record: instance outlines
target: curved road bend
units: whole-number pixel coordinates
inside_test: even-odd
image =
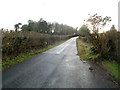
[[[89,71],[90,64],[86,62],[87,63],[83,63],[77,55],[76,42],[76,37],[75,37],[68,40],[64,43],[47,51],[36,55],[18,64],[14,65],[8,69],[4,70],[2,73],[3,84],[3,88],[111,88],[116,86],[111,82],[107,80],[106,81],[105,75],[102,74],[104,73],[98,74],[97,72],[93,71],[94,72]]]

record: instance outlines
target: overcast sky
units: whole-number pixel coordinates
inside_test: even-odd
[[[118,22],[118,1],[120,0],[0,0],[0,28],[3,28],[14,29],[14,24],[19,23],[26,24],[29,19],[36,21],[37,21],[41,18],[49,22],[56,22],[66,24],[74,27],[78,27],[84,23],[84,19],[87,19],[88,15],[89,14],[93,14],[98,13],[99,15],[106,16],[111,16],[112,20],[111,24],[107,27],[111,27],[112,24],[115,24],[116,28],[118,28],[117,24]]]

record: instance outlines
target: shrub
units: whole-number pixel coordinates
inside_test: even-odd
[[[111,60],[115,60],[120,63],[120,44],[119,46],[120,42],[120,32],[116,32],[118,31],[116,29],[112,29],[108,31],[107,32],[95,34],[91,34],[89,40],[92,44],[93,46],[91,49],[91,51],[95,52],[99,54],[101,58],[101,60],[107,59]]]
[[[2,44],[2,49],[3,59],[4,61],[7,57],[12,56],[16,56],[21,53],[26,53],[30,51],[31,50],[42,48],[47,47],[47,46],[55,43],[61,41],[59,40],[63,40],[67,39],[67,36],[63,35],[55,35],[41,34],[36,32],[20,31],[15,32],[13,31],[8,32],[10,31],[5,32],[7,31],[3,31],[2,33],[3,37]]]
[[[91,53],[96,54],[96,48],[92,46],[90,48]]]

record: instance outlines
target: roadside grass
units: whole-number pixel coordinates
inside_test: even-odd
[[[98,57],[100,55],[96,54],[98,55],[95,55],[90,52],[90,47],[93,46],[87,43],[82,41],[78,38],[76,42],[77,42],[77,48],[78,54],[82,60],[83,59],[93,61],[97,61],[95,62],[100,61]],[[119,73],[120,69],[120,65],[114,61],[104,60],[102,61],[101,62],[102,66],[108,70],[112,76],[116,78],[116,79],[120,79],[119,74],[120,76],[120,71]]]
[[[28,58],[29,58],[34,55],[40,53],[41,53],[47,50],[59,45],[65,42],[66,40],[65,41],[61,41],[56,43],[52,45],[50,45],[44,48],[42,48],[35,50],[31,50],[30,52],[26,53],[22,53],[17,56],[18,57],[12,57],[14,56],[9,57],[5,60],[2,61],[2,70],[6,69],[7,68],[8,68],[13,65],[21,62]]]
[[[107,61],[102,61],[102,65],[110,72],[111,72],[112,76],[113,76],[118,79],[120,79],[120,75],[119,77],[120,73],[119,70],[120,72],[120,65],[118,64],[114,61],[110,61],[106,60]]]
[[[95,55],[90,52],[91,45],[82,41],[78,38],[77,39],[77,47],[78,55],[79,55],[81,59],[91,60],[95,60],[98,56],[99,55]]]

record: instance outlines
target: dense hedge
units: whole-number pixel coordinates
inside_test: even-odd
[[[94,50],[94,53],[96,53],[100,55],[99,58],[100,56],[101,60],[107,59],[108,60],[116,60],[119,64],[120,62],[120,32],[118,32],[115,30],[111,30],[104,33],[96,34],[91,34],[89,38],[89,40],[92,44],[94,47],[93,46],[91,50]]]
[[[34,32],[28,32],[18,31],[16,32],[12,31],[8,32],[10,31],[5,31],[3,32],[2,33],[3,38],[2,43],[2,52],[3,60],[4,60],[9,56],[16,56],[21,53],[26,53],[30,51],[31,50],[32,50],[45,47],[49,45],[53,44],[62,40],[68,39],[67,38],[67,36],[63,35],[54,35],[42,34]]]

